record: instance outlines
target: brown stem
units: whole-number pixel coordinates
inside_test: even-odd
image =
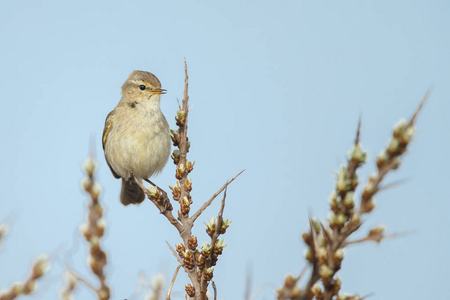
[[[212,235],[211,238],[211,249],[209,257],[207,257],[205,263],[205,267],[202,272],[201,285],[201,290],[202,300],[204,299],[202,295],[206,295],[208,282],[205,280],[204,276],[204,272],[209,268],[212,266],[212,262],[214,253],[215,246],[218,238],[220,234],[220,230],[222,226],[223,220],[223,213],[225,205],[226,195],[226,190],[227,192],[226,186],[229,184],[226,184],[224,193],[223,198],[221,203],[221,207],[218,214],[216,222],[215,230]]]
[[[188,103],[189,99],[188,90],[188,78],[187,65],[186,60],[184,61],[185,67],[185,79],[184,96],[182,100],[182,110],[185,114],[185,118],[182,126],[179,126],[180,144],[179,142],[180,158],[178,165],[179,166],[183,165],[186,166],[187,148],[188,141],[187,134],[188,115],[189,113]],[[184,197],[189,197],[189,192],[185,188],[185,180],[188,176],[188,172],[184,172],[182,179],[179,180],[181,193],[180,199],[184,199]],[[181,224],[190,226],[186,222],[189,216],[182,214],[181,219]],[[188,227],[189,232],[191,228]]]
[[[214,300],[217,300],[217,289],[214,281],[212,279],[211,282],[214,292]]]
[[[209,200],[204,203],[196,213],[194,213],[190,219],[191,219],[191,222],[195,222],[195,221],[203,212],[208,206],[210,206],[214,199],[231,183],[240,175],[245,171],[245,169],[240,172],[234,177],[230,180],[225,183]]]
[[[161,214],[163,214],[169,221],[178,231],[180,233],[184,231],[183,225],[174,217],[171,211],[167,210],[164,206],[159,204],[156,200],[149,197],[149,198],[155,205],[159,210]],[[144,191],[144,193],[148,195],[150,192],[139,180],[135,179],[135,181],[140,188]]]
[[[170,299],[171,292],[173,288],[174,283],[180,268],[181,268],[182,265],[180,263],[176,269],[176,270],[171,281],[171,282],[166,298],[166,300],[170,300],[171,298]]]

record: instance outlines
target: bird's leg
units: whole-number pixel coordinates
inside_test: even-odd
[[[129,184],[133,184],[135,179],[133,172],[134,171],[129,171],[128,178],[126,180]]]

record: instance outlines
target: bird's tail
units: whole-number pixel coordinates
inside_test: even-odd
[[[122,178],[122,184],[120,196],[120,200],[123,205],[135,204],[139,204],[145,199],[145,195],[141,188],[134,181],[126,181],[126,180]]]

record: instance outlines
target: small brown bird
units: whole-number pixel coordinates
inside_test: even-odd
[[[161,86],[160,82],[156,76],[149,72],[141,71],[133,71],[122,86],[122,97],[119,103],[107,116],[103,133],[103,147],[107,163],[116,178],[122,178],[122,186],[120,196],[121,203],[125,205],[141,203],[145,198],[145,194],[132,178],[134,177],[140,180],[147,179],[161,171],[167,162],[171,148],[171,140],[168,123],[160,108],[160,95],[166,92]]]

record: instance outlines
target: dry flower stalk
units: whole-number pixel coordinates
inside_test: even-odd
[[[303,289],[299,288],[297,284],[299,278],[293,278],[290,274],[286,278],[284,284],[277,292],[277,299],[316,300],[329,300],[333,299],[344,300],[363,299],[358,295],[340,294],[341,280],[335,275],[341,267],[345,252],[345,246],[368,241],[374,241],[378,243],[385,238],[396,236],[399,234],[389,235],[384,234],[384,227],[380,226],[375,227],[363,238],[348,242],[349,237],[359,229],[363,223],[362,217],[372,211],[375,207],[374,196],[382,189],[381,184],[386,175],[399,167],[401,163],[400,158],[407,150],[416,130],[414,123],[429,95],[429,91],[424,97],[419,106],[408,122],[402,120],[394,128],[392,137],[387,147],[376,159],[377,172],[371,175],[364,187],[359,202],[359,207],[355,203],[355,191],[359,183],[356,171],[365,163],[367,154],[360,145],[360,133],[361,123],[359,122],[354,145],[348,156],[347,166],[342,166],[337,174],[336,187],[329,199],[331,213],[329,219],[324,224],[312,218],[310,220],[310,230],[301,235],[308,248],[305,253],[305,258],[312,267],[310,278]]]
[[[179,203],[179,208],[176,219],[172,212],[173,206],[166,192],[149,181],[153,185],[148,188],[135,179],[135,181],[159,210],[177,230],[183,242],[176,244],[175,250],[169,245],[176,258],[187,274],[191,282],[185,285],[185,292],[189,298],[199,300],[206,300],[207,287],[213,276],[214,266],[225,245],[223,240],[218,241],[218,236],[225,232],[231,222],[222,218],[225,200],[225,193],[217,220],[213,218],[207,225],[207,231],[211,238],[210,244],[205,242],[199,248],[197,237],[191,233],[196,220],[220,193],[225,190],[227,186],[243,172],[241,172],[225,184],[190,217],[192,201],[190,193],[193,187],[192,182],[188,177],[194,168],[195,162],[191,162],[187,157],[190,147],[190,143],[187,134],[189,109],[188,80],[187,65],[185,60],[185,84],[183,100],[175,118],[178,130],[171,130],[172,144],[176,147],[171,156],[176,168],[175,176],[177,180],[171,188],[173,200]],[[170,300],[170,290],[166,298]],[[172,284],[176,277],[175,273]]]
[[[90,247],[89,251],[88,264],[92,271],[99,280],[100,286],[96,287],[85,280],[73,271],[68,271],[71,275],[63,292],[62,296],[67,297],[64,299],[71,299],[71,293],[75,287],[75,281],[80,281],[95,292],[99,300],[106,300],[110,298],[110,289],[106,283],[106,277],[104,271],[107,261],[106,254],[101,247],[100,243],[105,231],[106,222],[103,218],[103,207],[99,201],[99,197],[101,193],[101,186],[94,180],[94,174],[98,164],[93,160],[93,155],[89,156],[83,164],[83,170],[86,172],[87,176],[82,182],[83,189],[89,194],[91,201],[89,204],[87,218],[87,223],[81,225],[80,230]]]
[[[50,260],[46,255],[42,255],[37,258],[32,267],[31,273],[27,279],[23,282],[17,282],[12,285],[9,290],[4,290],[0,292],[0,300],[11,300],[17,298],[18,296],[31,294],[37,287],[37,280],[45,275],[45,273],[49,270],[50,266]]]
[[[64,275],[65,282],[66,284],[65,288],[61,291],[60,296],[61,300],[72,300],[74,299],[73,292],[75,291],[77,284],[78,279],[77,278],[75,274],[71,271],[67,271]]]

